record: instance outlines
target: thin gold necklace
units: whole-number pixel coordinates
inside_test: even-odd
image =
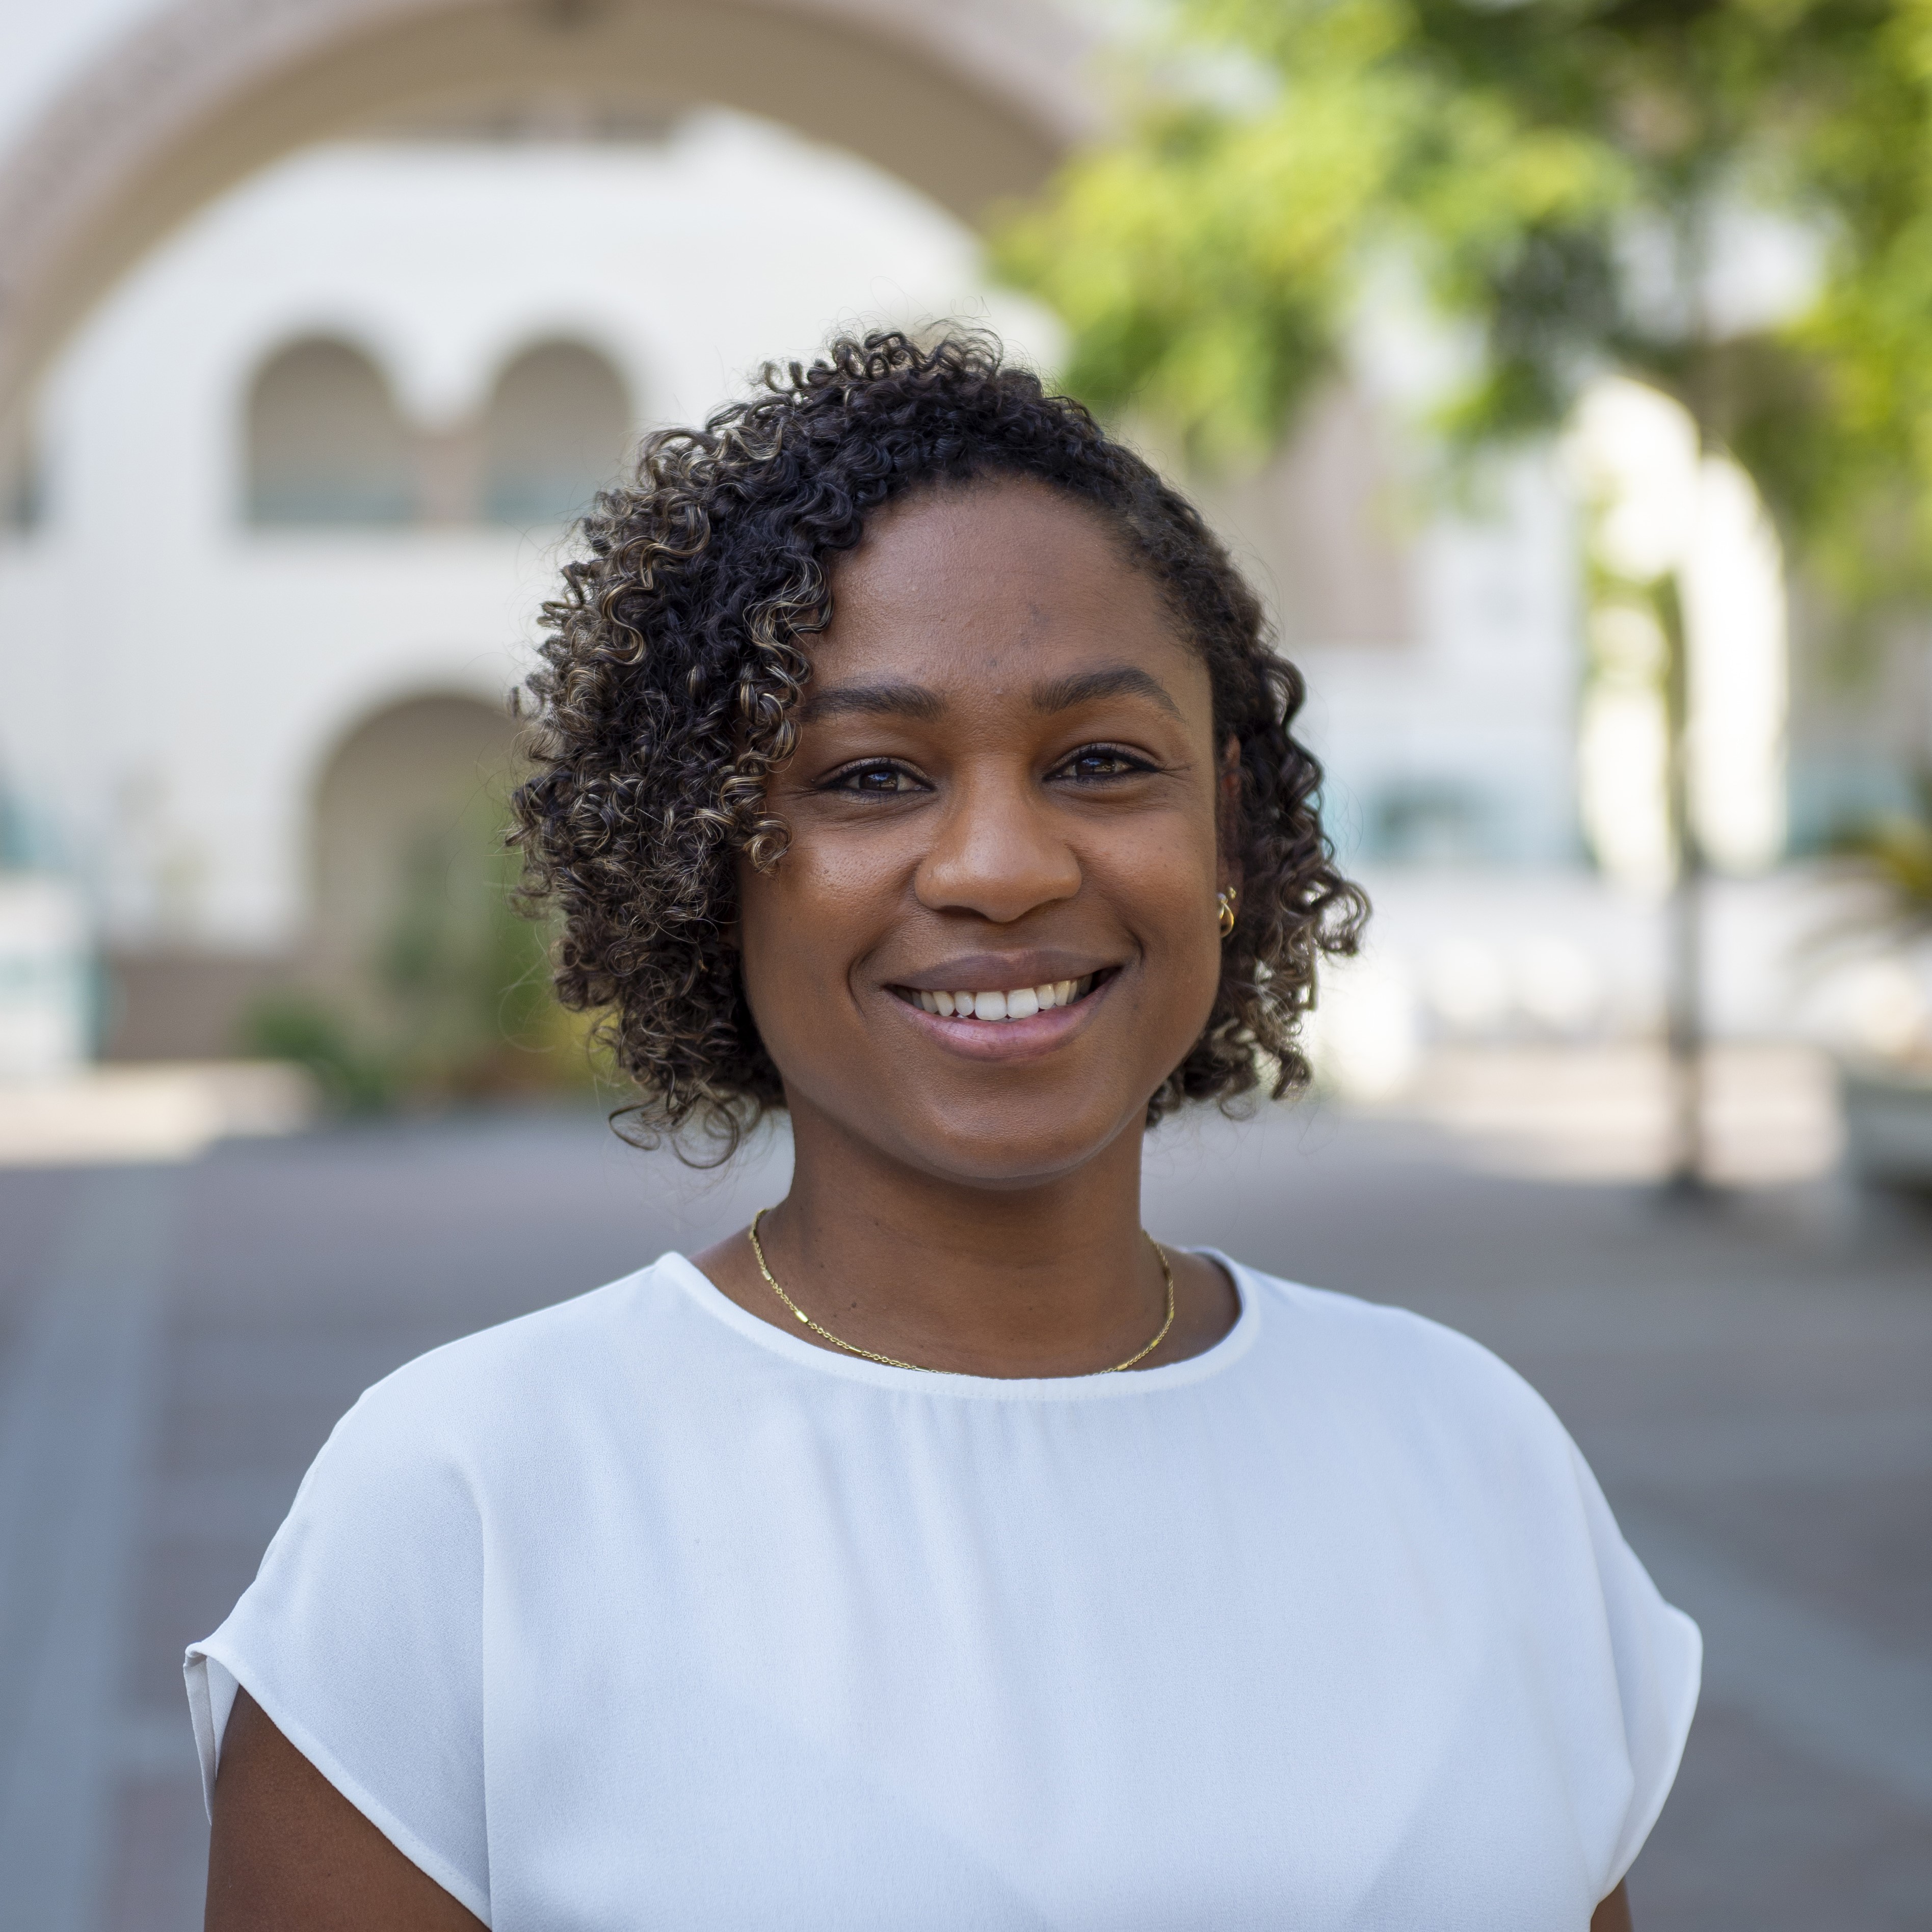
[[[759,1223],[770,1208],[761,1208],[754,1214],[748,1234],[761,1276],[798,1321],[838,1350],[885,1366],[924,1372],[937,1372],[922,1365],[907,1362],[851,1344],[830,1331],[800,1309],[771,1273],[758,1236]],[[1175,1314],[1175,1288],[1171,1267],[1164,1249],[1142,1231],[1160,1263],[1166,1284],[1166,1312],[1157,1332],[1138,1352],[1110,1368],[1090,1372],[1114,1373],[1131,1369],[1160,1346],[1171,1328]]]

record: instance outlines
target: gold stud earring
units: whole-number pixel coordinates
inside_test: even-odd
[[[1221,890],[1216,895],[1218,930],[1223,939],[1232,934],[1236,923],[1236,907],[1239,896],[1238,889],[1231,887]]]

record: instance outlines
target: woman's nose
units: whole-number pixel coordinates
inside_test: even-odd
[[[961,785],[936,820],[934,843],[919,864],[914,886],[921,903],[932,910],[971,912],[996,924],[1007,925],[1044,905],[1072,897],[1082,883],[1078,860],[1029,776],[1024,778],[982,777]]]

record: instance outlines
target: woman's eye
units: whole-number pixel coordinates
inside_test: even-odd
[[[914,775],[899,766],[879,764],[850,768],[839,774],[832,781],[831,789],[858,795],[880,796],[896,796],[921,788]]]
[[[1059,768],[1060,773],[1082,781],[1110,778],[1152,770],[1148,761],[1118,748],[1103,746],[1088,748],[1075,754]]]

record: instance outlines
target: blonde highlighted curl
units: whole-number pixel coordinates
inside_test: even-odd
[[[521,697],[534,772],[513,800],[527,904],[560,918],[554,983],[566,1007],[598,1014],[597,1036],[639,1090],[624,1130],[642,1145],[668,1137],[721,1161],[784,1095],[747,1004],[733,944],[738,860],[767,871],[782,862],[788,829],[768,808],[767,780],[795,748],[795,713],[812,669],[806,641],[830,621],[830,562],[859,543],[869,516],[914,488],[1002,477],[1027,478],[1064,490],[1099,514],[1163,598],[1210,670],[1217,739],[1237,740],[1242,770],[1236,853],[1244,884],[1216,1001],[1200,1039],[1149,1100],[1149,1124],[1185,1100],[1232,1101],[1264,1084],[1277,1099],[1308,1078],[1296,1038],[1322,956],[1353,952],[1368,908],[1336,869],[1318,814],[1320,766],[1289,730],[1304,696],[1299,672],[1271,650],[1261,605],[1196,509],[1070,398],[1051,394],[982,333],[952,332],[930,341],[887,332],[835,342],[812,364],[767,365],[759,394],[716,412],[701,429],[665,429],[646,440],[632,482],[601,494],[580,527],[585,554],[564,568],[562,594],[544,606],[542,664]]]

